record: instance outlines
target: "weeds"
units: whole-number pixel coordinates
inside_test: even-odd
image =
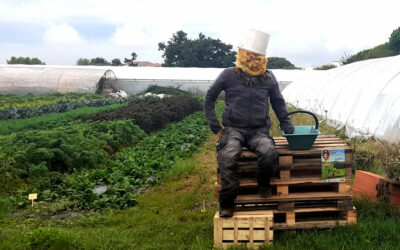
[[[379,174],[384,175],[389,178],[397,182],[400,182],[400,144],[395,144],[384,141],[377,140],[373,138],[367,139],[353,139],[352,142],[353,146],[354,158],[355,169],[366,170]]]

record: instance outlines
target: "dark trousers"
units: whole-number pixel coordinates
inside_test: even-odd
[[[246,146],[257,155],[258,168],[257,175],[257,182],[260,187],[269,185],[270,181],[277,158],[277,154],[273,140],[269,135],[269,133],[265,127],[252,129],[244,128],[225,127],[223,132],[217,145],[218,159],[218,166],[221,177],[221,189],[219,192],[219,201],[221,207],[229,207],[234,205],[234,200],[237,196],[239,187],[239,183],[237,167],[237,162],[241,154],[242,146]]]

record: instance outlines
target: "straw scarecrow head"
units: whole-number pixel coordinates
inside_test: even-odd
[[[247,34],[242,42],[237,46],[239,47],[236,62],[236,66],[243,70],[244,72],[250,76],[259,76],[265,74],[268,60],[265,56],[269,40],[269,35],[263,32],[251,29]]]

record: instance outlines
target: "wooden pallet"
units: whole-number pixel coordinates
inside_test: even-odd
[[[239,211],[260,210],[266,210],[289,211],[294,211],[295,209],[310,208],[317,208],[334,207],[340,210],[348,210],[353,208],[353,201],[352,197],[335,197],[327,198],[329,197],[319,198],[298,199],[274,200],[264,201],[262,202],[258,201],[253,203],[248,201],[242,203],[236,202],[235,210]]]
[[[347,210],[342,210],[336,207],[327,207],[325,208],[310,208],[296,209],[292,211],[288,211],[284,212],[280,211],[274,211],[274,230],[295,229],[323,228],[331,228],[329,227],[357,224],[357,212],[355,206],[351,209]]]
[[[287,179],[271,178],[270,184],[272,188],[272,191],[275,196],[286,196],[290,194],[302,193],[313,192],[315,193],[320,192],[330,192],[344,194],[350,194],[350,185],[345,182],[340,182],[328,183],[324,182],[321,178],[293,178]],[[240,182],[239,187],[239,194],[246,194],[257,193],[258,189],[258,185],[256,179],[239,179]],[[216,183],[215,190],[216,194],[221,188],[221,185]]]
[[[352,151],[350,146],[335,136],[318,136],[312,148],[308,150],[291,150],[285,138],[281,137],[275,137],[276,148],[279,155],[279,162],[271,182],[273,193],[272,197],[262,198],[257,194],[258,188],[256,179],[257,165],[257,156],[244,147],[238,164],[239,185],[239,194],[235,200],[235,210],[248,213],[263,210],[274,211],[274,229],[297,229],[333,227],[337,225],[346,225],[356,223],[357,219],[350,189],[350,182],[352,174]],[[322,166],[321,153],[322,149],[345,149],[345,162],[338,166],[345,169],[345,181],[339,182],[329,182],[321,178],[322,174],[321,170]],[[218,192],[221,188],[220,181],[220,176],[217,172],[217,182],[215,186],[216,199],[218,199]]]
[[[317,137],[315,142],[311,149],[307,150],[291,150],[285,138],[283,137],[274,137],[278,154],[278,164],[274,176],[283,179],[288,179],[292,177],[301,178],[317,178],[321,176],[321,168],[322,164],[321,159],[321,150],[326,149],[345,149],[345,162],[337,167],[343,167],[346,172],[346,182],[349,186],[352,174],[352,150],[348,143],[342,141],[335,136],[327,135],[322,135]],[[254,178],[258,167],[257,164],[257,158],[256,154],[243,147],[241,156],[237,165],[238,169],[238,173],[241,178]],[[217,175],[217,182],[220,183],[220,177],[218,172]]]
[[[273,211],[258,210],[260,211],[235,212],[232,218],[220,218],[218,211],[214,217],[214,247],[225,248],[234,245],[238,245],[242,244],[248,247],[254,247],[269,244],[271,244],[273,240]]]

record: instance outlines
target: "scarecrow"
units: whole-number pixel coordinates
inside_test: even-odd
[[[269,100],[283,130],[288,134],[292,134],[294,129],[291,119],[286,115],[288,114],[284,99],[280,91],[276,78],[267,68],[266,50],[269,40],[269,35],[263,32],[252,29],[239,46],[236,63],[236,67],[224,69],[207,92],[205,99],[205,114],[211,130],[217,135],[218,141],[216,148],[218,153],[218,166],[221,177],[221,190],[219,191],[220,217],[232,217],[234,209],[234,200],[238,194],[239,184],[237,169],[237,162],[241,154],[242,146],[246,146],[257,155],[258,169],[257,174],[258,192],[261,197],[271,196],[270,179],[277,160],[277,154],[272,137],[268,134],[272,124],[269,115]],[[225,99],[226,107],[222,117],[222,128],[215,114],[215,102],[221,91],[225,91]]]

